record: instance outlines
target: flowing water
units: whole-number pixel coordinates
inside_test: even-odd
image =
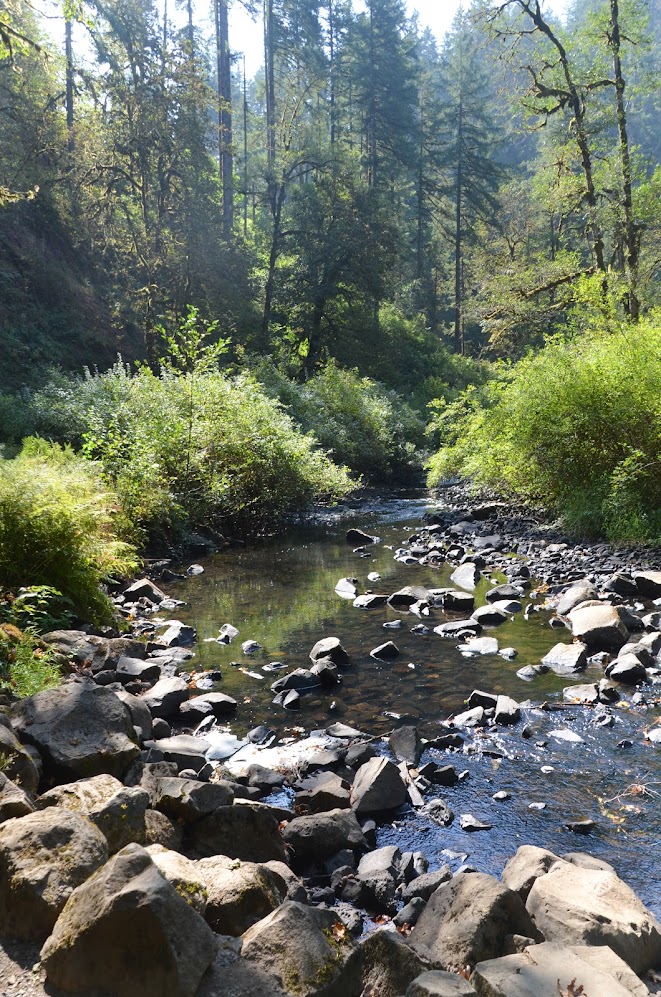
[[[464,708],[464,701],[474,688],[550,705],[551,711],[530,707],[518,725],[468,737],[463,751],[443,753],[431,750],[424,756],[469,772],[465,781],[429,795],[441,795],[457,815],[468,812],[493,825],[492,830],[469,834],[460,829],[458,819],[447,829],[412,811],[379,830],[379,843],[424,850],[433,868],[448,860],[455,868],[467,853],[475,868],[497,874],[520,843],[538,844],[559,853],[584,850],[611,862],[651,908],[661,915],[659,860],[661,845],[661,747],[644,741],[644,731],[658,715],[658,708],[632,707],[627,696],[612,711],[615,721],[611,728],[596,727],[591,709],[563,706],[562,689],[572,681],[549,673],[528,684],[515,675],[524,664],[535,664],[559,640],[570,641],[569,632],[550,629],[548,613],[518,614],[490,634],[519,653],[513,662],[496,654],[466,658],[452,640],[410,633],[421,621],[431,628],[448,618],[438,609],[425,619],[386,607],[361,611],[333,591],[339,578],[356,577],[359,593],[368,589],[389,594],[406,585],[418,584],[431,588],[450,586],[451,568],[401,564],[393,553],[419,526],[430,502],[421,497],[384,500],[342,519],[330,517],[318,526],[299,526],[267,543],[224,551],[204,561],[205,572],[169,586],[172,595],[187,602],[177,616],[199,630],[194,670],[220,669],[223,677],[217,688],[238,700],[236,716],[228,726],[239,737],[263,722],[284,738],[297,726],[309,731],[339,720],[372,735],[386,734],[396,723],[393,713],[421,722],[428,737],[439,723]],[[324,636],[338,636],[351,657],[352,666],[342,671],[342,683],[328,692],[314,691],[301,697],[301,709],[292,713],[272,704],[271,682],[293,668],[308,667],[311,645]],[[344,538],[350,525],[380,536],[368,559],[357,556]],[[392,638],[402,653],[392,661],[380,662],[370,657],[370,649]],[[226,622],[238,627],[240,634],[229,647],[206,641]],[[595,820],[597,828],[586,838],[567,831],[563,823],[585,817]],[[550,732],[570,728],[584,740],[574,743],[561,742]],[[504,578],[493,574],[494,583],[483,578],[476,591],[476,604],[482,604],[488,587]],[[242,641],[258,641],[261,649],[250,655],[242,653]],[[589,668],[577,681],[598,681],[600,672]],[[506,802],[494,802],[492,795],[502,789],[512,794]],[[399,630],[383,629],[384,622],[403,620]],[[277,661],[287,667],[281,671],[262,670]],[[381,580],[368,582],[369,572],[379,572]]]

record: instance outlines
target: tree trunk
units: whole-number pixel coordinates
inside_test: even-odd
[[[72,28],[72,21],[68,18],[65,23],[65,48],[66,70],[66,114],[67,136],[67,149],[69,154],[72,155],[75,148],[74,125],[74,88],[73,65]]]
[[[285,193],[285,184],[281,183],[278,187],[272,208],[273,224],[267,279],[265,290],[264,306],[262,320],[262,331],[264,338],[268,338],[275,280],[276,265],[280,249],[280,235],[282,210]]]
[[[609,41],[613,58],[621,168],[623,185],[623,195],[622,206],[624,214],[624,262],[628,283],[628,313],[631,320],[636,323],[639,319],[640,305],[637,292],[639,252],[639,232],[634,220],[632,190],[632,173],[624,95],[626,83],[623,77],[620,54],[621,39],[619,23],[619,7],[618,0],[610,0],[610,22]]]
[[[267,162],[269,173],[273,171],[275,160],[275,101],[274,50],[275,46],[274,31],[273,0],[264,0],[264,37],[265,59],[265,86],[266,108],[266,128]]]
[[[458,113],[457,153],[456,176],[455,232],[455,274],[454,341],[455,353],[463,353],[462,316],[462,281],[461,277],[462,263],[462,203],[463,169],[462,155],[463,151],[463,108],[462,101],[460,98]]]
[[[218,101],[218,136],[220,177],[222,190],[223,218],[223,233],[226,239],[230,240],[233,226],[234,203],[233,174],[231,72],[231,65],[229,44],[227,0],[215,0],[217,60],[218,87],[217,91]]]

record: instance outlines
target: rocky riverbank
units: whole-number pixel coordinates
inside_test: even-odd
[[[143,578],[117,595],[117,604],[130,622],[131,636],[62,631],[47,636],[73,672],[62,686],[17,703],[6,697],[0,721],[0,935],[5,941],[0,967],[4,995],[83,993],[183,995],[388,997],[463,994],[516,997],[599,996],[657,992],[654,969],[661,969],[661,926],[610,865],[584,852],[515,847],[499,878],[480,871],[479,851],[470,865],[432,863],[423,846],[406,851],[394,844],[376,847],[378,835],[414,810],[442,827],[455,823],[478,841],[490,824],[473,812],[453,813],[453,798],[468,776],[458,763],[471,756],[498,762],[498,731],[529,741],[545,705],[476,688],[463,710],[434,727],[400,719],[387,738],[368,736],[340,721],[315,734],[276,739],[266,724],[238,736],[223,729],[229,717],[240,732],[240,702],[217,689],[219,675],[187,672],[197,636],[191,627],[170,617],[179,605],[153,581]],[[590,723],[607,728],[621,706],[648,711],[647,743],[653,752],[661,739],[657,693],[661,661],[661,574],[645,552],[573,545],[551,528],[496,502],[467,507],[464,493],[455,492],[392,555],[411,570],[411,584],[395,591],[361,592],[351,577],[339,581],[359,613],[386,603],[408,622],[440,640],[457,642],[467,656],[516,654],[498,645],[498,627],[513,614],[542,614],[558,631],[558,644],[525,675],[534,694],[536,676],[548,669],[566,678],[565,702],[589,713]],[[324,637],[310,650],[310,666],[272,676],[279,709],[294,710],[311,693],[331,696],[352,664],[352,654],[337,637]],[[450,563],[453,586],[436,589],[416,584],[416,567]],[[370,553],[374,537],[352,530],[346,536],[357,558]],[[393,660],[398,654],[396,626],[391,639],[372,649],[373,660]],[[590,835],[591,820],[567,820],[567,834]],[[227,623],[217,635],[223,644],[238,639],[237,627]],[[475,591],[486,575],[495,577],[480,606]],[[554,731],[562,740],[579,736],[562,721]]]

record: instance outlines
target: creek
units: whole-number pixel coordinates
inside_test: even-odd
[[[603,672],[591,667],[580,675],[562,678],[550,672],[526,683],[515,674],[523,665],[536,664],[557,641],[571,642],[570,632],[550,628],[548,612],[518,613],[497,629],[484,631],[518,652],[514,661],[496,654],[466,657],[454,641],[410,632],[420,622],[431,628],[448,618],[440,609],[423,619],[388,606],[362,611],[334,592],[340,578],[356,577],[360,593],[368,589],[389,594],[406,585],[449,587],[453,566],[406,565],[394,559],[394,551],[414,533],[433,504],[421,494],[372,502],[349,516],[329,515],[316,524],[296,526],[269,542],[226,550],[203,561],[204,572],[168,586],[172,595],[187,602],[176,615],[198,631],[194,671],[220,669],[223,677],[217,688],[238,700],[238,710],[227,728],[240,737],[259,724],[266,724],[283,739],[340,721],[371,735],[385,735],[401,722],[418,723],[424,736],[443,733],[440,723],[465,708],[464,701],[474,688],[505,694],[520,702],[529,701],[518,725],[469,733],[463,749],[443,753],[431,748],[423,756],[469,774],[453,788],[435,787],[427,797],[442,796],[457,816],[467,812],[492,825],[491,830],[470,834],[460,829],[458,818],[446,829],[412,808],[378,830],[378,843],[424,851],[432,869],[446,862],[455,869],[465,860],[479,870],[498,875],[507,859],[523,843],[539,845],[557,852],[586,851],[611,863],[656,914],[661,916],[661,887],[658,858],[661,848],[661,747],[643,739],[645,730],[658,718],[659,707],[632,704],[633,688],[622,689],[622,699],[611,708],[613,726],[596,726],[593,708],[563,704],[562,688],[577,682],[598,681]],[[301,709],[292,712],[272,704],[271,682],[291,669],[309,667],[309,651],[317,639],[338,636],[351,657],[351,667],[342,670],[340,686],[301,695]],[[352,525],[382,538],[366,558],[354,553],[344,536]],[[392,661],[375,661],[369,650],[389,639],[394,640],[401,654]],[[241,634],[228,646],[209,641],[225,622],[236,626]],[[584,818],[591,818],[597,826],[588,837],[571,833],[564,824]],[[493,572],[475,591],[476,605],[484,604],[485,591],[505,578]],[[582,739],[570,744],[551,734],[558,730],[572,730]],[[259,651],[244,655],[241,642],[258,641]],[[401,618],[401,629],[384,629],[383,624]],[[497,803],[492,795],[504,789],[511,796]],[[263,670],[276,661],[287,667],[281,671]],[[379,572],[380,581],[368,582],[369,572]]]

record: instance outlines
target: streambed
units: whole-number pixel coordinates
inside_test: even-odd
[[[530,702],[517,726],[469,732],[463,749],[443,753],[431,748],[424,756],[470,774],[452,788],[433,787],[457,815],[469,812],[493,826],[489,831],[467,834],[456,819],[448,829],[412,809],[378,830],[378,843],[425,851],[432,869],[447,861],[455,869],[466,860],[481,871],[499,874],[506,859],[521,843],[538,844],[560,853],[582,849],[609,861],[657,915],[661,915],[661,886],[658,857],[661,844],[661,746],[645,741],[644,732],[659,716],[659,705],[634,705],[629,688],[612,708],[613,726],[596,726],[592,708],[563,704],[562,689],[572,683],[598,681],[603,672],[593,667],[570,679],[550,672],[528,683],[516,676],[518,668],[537,663],[557,641],[572,641],[569,631],[550,628],[548,612],[519,613],[488,634],[497,637],[501,648],[515,647],[517,658],[509,661],[497,654],[466,657],[453,639],[410,633],[421,622],[431,629],[449,617],[433,608],[428,619],[386,606],[362,611],[334,592],[340,578],[356,577],[360,593],[367,589],[389,594],[404,586],[449,587],[454,566],[405,565],[393,554],[420,526],[424,515],[435,507],[426,495],[377,501],[349,516],[329,516],[316,525],[297,526],[266,543],[227,550],[203,561],[204,572],[171,584],[170,594],[187,602],[176,615],[198,631],[194,670],[220,669],[223,677],[217,688],[234,697],[240,705],[228,729],[240,737],[259,724],[267,724],[282,739],[340,721],[373,736],[385,735],[401,722],[419,723],[422,734],[431,738],[444,720],[464,709],[467,696],[476,688]],[[310,647],[325,635],[338,637],[351,656],[352,666],[342,671],[342,683],[328,691],[316,690],[301,696],[301,709],[292,712],[272,704],[271,682],[294,668],[308,667]],[[380,543],[368,548],[371,557],[360,557],[344,539],[351,525],[380,536]],[[393,661],[375,661],[369,651],[390,638],[401,652]],[[225,622],[236,626],[241,634],[228,646],[209,641]],[[563,824],[588,817],[597,823],[589,837],[572,834]],[[486,591],[505,577],[495,573],[477,583],[476,605],[483,604]],[[582,739],[569,744],[551,733],[571,729]],[[261,646],[254,654],[243,654],[241,643],[252,639]],[[383,623],[403,620],[400,630],[384,629]],[[543,592],[531,600],[528,592],[522,602],[543,603]],[[652,704],[659,687],[643,689]],[[504,789],[510,797],[496,802],[492,794]],[[263,669],[282,662],[282,672]],[[368,582],[370,571],[382,577]]]

